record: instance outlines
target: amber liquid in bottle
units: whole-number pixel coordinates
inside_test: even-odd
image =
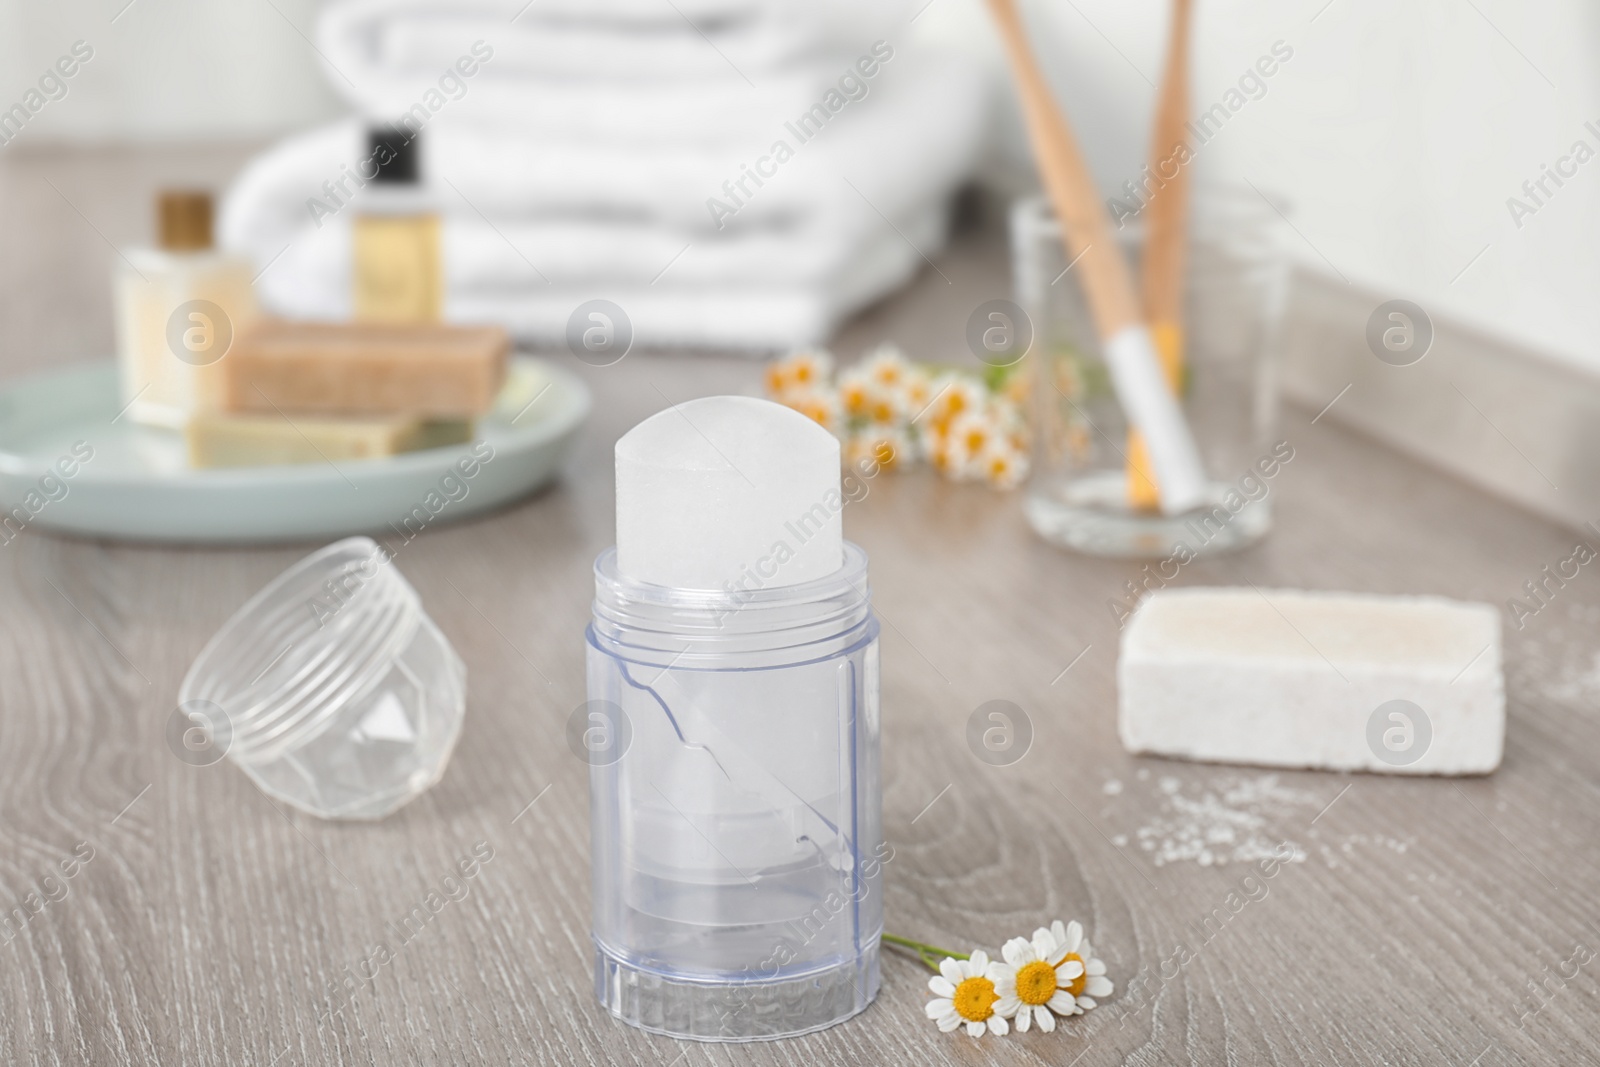
[[[129,420],[149,425],[181,429],[193,415],[220,407],[220,377],[218,364],[256,317],[251,264],[245,259],[218,251],[212,241],[212,198],[205,192],[174,191],[161,194],[158,203],[158,248],[127,250],[114,280],[118,350],[122,400]]]
[[[372,131],[371,140],[378,171],[366,191],[353,226],[352,265],[352,308],[357,321],[388,323],[438,322],[442,319],[444,288],[441,261],[441,225],[418,179],[417,160],[419,149],[415,133],[381,129]]]

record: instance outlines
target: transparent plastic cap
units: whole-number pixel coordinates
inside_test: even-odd
[[[465,667],[381,545],[366,537],[353,537],[329,545],[295,564],[245,603],[207,644],[186,675],[179,694],[179,714],[208,732],[213,749],[238,764],[267,794],[322,818],[376,819],[388,815],[439,780],[461,729],[465,700]]]

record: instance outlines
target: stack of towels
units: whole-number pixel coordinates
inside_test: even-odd
[[[987,107],[982,75],[961,57],[911,45],[915,0],[440,0],[334,0],[321,13],[316,41],[332,83],[356,106],[357,117],[293,137],[251,162],[232,189],[222,210],[222,243],[265,267],[257,286],[267,309],[290,317],[343,318],[350,312],[351,217],[362,209],[357,176],[365,166],[367,126],[386,121],[420,134],[423,178],[442,215],[448,320],[500,324],[529,342],[562,343],[573,311],[589,300],[610,299],[629,316],[637,345],[769,350],[822,341],[846,315],[909,280],[944,240],[950,196],[974,166]]]

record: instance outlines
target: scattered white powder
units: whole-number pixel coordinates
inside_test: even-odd
[[[1156,866],[1178,861],[1193,861],[1204,867],[1235,862],[1250,863],[1279,853],[1280,846],[1286,842],[1294,851],[1290,862],[1304,862],[1306,849],[1269,825],[1269,814],[1279,820],[1292,809],[1305,809],[1303,820],[1295,818],[1291,824],[1304,826],[1300,833],[1310,830],[1309,821],[1326,802],[1315,794],[1282,786],[1276,773],[1253,778],[1223,775],[1198,796],[1185,796],[1181,779],[1164,775],[1157,784],[1163,798],[1158,817],[1137,831],[1140,849],[1150,853]],[[1138,777],[1147,777],[1142,769]]]
[[[1123,790],[1123,786],[1119,779],[1110,779],[1105,782],[1103,786],[1103,793],[1110,796],[1119,795]]]
[[[1556,613],[1556,604],[1527,620],[1523,631],[1508,626],[1506,633],[1507,650],[1505,655],[1508,689],[1514,695],[1519,691],[1531,692],[1539,697],[1588,711],[1600,704],[1600,653],[1590,651],[1596,625],[1600,623],[1600,608],[1571,603],[1564,614]]]
[[[1587,707],[1591,707],[1600,702],[1600,653],[1596,653],[1586,666],[1569,667],[1542,677],[1537,687],[1545,695],[1559,702]]]
[[[1316,847],[1325,864],[1332,869],[1348,865],[1347,861],[1354,857],[1357,849],[1386,849],[1399,854],[1405,854],[1410,846],[1408,841],[1379,834],[1352,833],[1343,835],[1336,847],[1326,843],[1318,842]]]
[[[1277,854],[1285,843],[1294,851],[1288,862],[1303,862],[1315,854],[1330,868],[1349,866],[1360,860],[1358,851],[1386,850],[1404,855],[1415,840],[1363,832],[1340,832],[1334,819],[1311,824],[1343,787],[1330,775],[1327,790],[1314,792],[1283,785],[1277,773],[1250,777],[1224,773],[1204,783],[1190,783],[1186,794],[1184,780],[1165,774],[1155,780],[1159,815],[1136,831],[1138,846],[1158,867],[1178,861],[1192,861],[1201,866],[1221,866],[1231,863],[1251,863]],[[1102,788],[1112,796],[1122,793],[1122,783],[1112,780]],[[1109,838],[1120,849],[1129,844],[1129,835],[1118,833]],[[1148,781],[1150,774],[1142,768],[1135,776]]]

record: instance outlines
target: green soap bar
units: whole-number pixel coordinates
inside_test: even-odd
[[[204,468],[286,465],[366,459],[468,442],[473,439],[474,423],[468,419],[433,420],[410,417],[344,418],[265,415],[207,415],[197,416],[186,425],[185,436],[191,467]]]

